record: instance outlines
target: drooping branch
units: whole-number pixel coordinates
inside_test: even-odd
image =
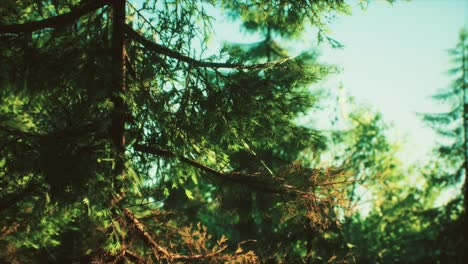
[[[195,167],[209,173],[224,177],[225,175],[224,173],[220,172],[202,164],[196,161],[177,154],[168,150],[156,148],[154,147],[144,145],[136,144],[135,146],[134,144],[134,149],[138,151],[153,154],[158,156],[162,156],[170,158],[175,158],[185,163]]]
[[[171,151],[145,145],[137,144],[133,145],[134,150],[159,156],[176,159],[186,164],[190,165],[214,176],[221,180],[225,180],[250,187],[250,188],[269,193],[296,196],[302,192],[293,186],[279,183],[275,183],[273,187],[271,183],[266,182],[260,173],[251,173],[231,172],[227,173],[218,171],[192,159],[177,154]]]
[[[257,64],[247,65],[236,63],[225,63],[217,62],[201,61],[190,57],[159,44],[149,40],[140,33],[135,30],[129,25],[125,24],[124,28],[127,35],[131,38],[142,45],[149,50],[159,54],[162,54],[170,57],[190,64],[195,67],[214,68],[223,68],[246,69],[253,70],[271,67],[289,60],[289,58],[277,61],[270,62]]]
[[[258,172],[254,173],[243,173],[238,171],[226,172],[222,172],[205,165],[197,161],[178,154],[168,150],[141,144],[135,144],[132,148],[136,151],[151,154],[165,158],[176,159],[183,163],[199,169],[214,176],[221,181],[228,181],[256,190],[261,192],[285,196],[292,199],[301,198],[310,198],[314,191],[315,187],[332,188],[338,185],[345,185],[355,182],[348,179],[336,181],[331,181],[327,180],[319,182],[314,182],[312,185],[305,188],[298,188],[297,186],[286,184],[280,177],[276,178],[271,178],[270,174],[263,174]]]
[[[93,11],[110,3],[113,0],[93,0],[79,6],[73,9],[68,13],[55,16],[51,17],[41,20],[28,22],[21,24],[0,25],[0,34],[7,33],[24,33],[31,32],[42,29],[47,28],[55,28],[70,24],[71,23],[82,16]]]

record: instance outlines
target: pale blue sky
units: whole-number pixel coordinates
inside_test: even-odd
[[[435,140],[432,131],[425,126],[415,112],[438,111],[438,106],[428,97],[439,89],[450,84],[452,78],[445,73],[451,66],[446,50],[455,46],[458,40],[458,33],[463,26],[468,24],[468,1],[458,0],[416,0],[409,2],[400,2],[390,5],[381,1],[373,1],[365,11],[355,8],[351,16],[341,16],[331,26],[333,36],[345,44],[345,48],[341,50],[322,48],[322,60],[336,64],[343,68],[342,73],[332,78],[332,82],[341,82],[349,93],[361,101],[367,102],[381,112],[386,120],[394,123],[401,136],[408,135],[407,154],[414,156],[421,155],[431,147]]]
[[[468,26],[468,1],[460,0],[425,0],[401,1],[392,5],[378,0],[371,2],[365,11],[356,6],[350,16],[341,15],[330,25],[331,35],[345,45],[344,50],[332,49],[324,44],[320,45],[321,61],[337,65],[342,69],[341,73],[331,78],[325,85],[332,90],[342,84],[347,92],[359,101],[369,104],[382,113],[385,120],[393,123],[399,137],[406,138],[406,154],[411,160],[421,158],[432,146],[435,140],[432,131],[426,127],[415,113],[420,112],[437,111],[436,104],[428,97],[439,89],[450,84],[451,78],[445,73],[451,66],[446,51],[457,43],[459,30],[464,26]],[[237,34],[239,23],[217,21],[215,25],[217,39],[235,42],[247,42],[256,40],[256,36],[249,36]],[[314,34],[306,34],[297,48],[301,49],[307,46],[314,47]]]

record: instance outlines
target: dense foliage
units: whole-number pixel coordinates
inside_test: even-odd
[[[320,131],[309,124],[302,124],[296,119],[317,108],[325,95],[317,85],[335,71],[333,67],[320,62],[315,51],[307,51],[293,57],[281,42],[296,40],[307,26],[315,28],[317,40],[336,46],[341,45],[327,35],[327,25],[335,13],[349,14],[349,5],[341,0],[299,1],[227,1],[25,0],[2,0],[0,8],[0,262],[15,263],[268,263],[430,262],[445,256],[454,262],[463,242],[456,232],[462,213],[461,199],[452,201],[445,207],[434,207],[434,194],[428,191],[430,186],[439,191],[447,186],[433,183],[441,178],[439,168],[453,168],[464,160],[460,158],[453,162],[441,159],[437,167],[424,167],[427,188],[408,187],[408,177],[420,170],[404,168],[398,158],[398,147],[386,137],[387,126],[380,116],[367,108],[354,106],[353,112],[345,118],[346,128]],[[261,36],[264,40],[248,45],[226,44],[212,55],[206,55],[213,22],[213,10],[224,11],[234,20],[241,20],[247,32]],[[462,85],[457,80],[455,93],[466,88],[466,51],[462,50]],[[356,209],[366,196],[374,201],[367,216]],[[443,246],[433,239],[447,241]]]

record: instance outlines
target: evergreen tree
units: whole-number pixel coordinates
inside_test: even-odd
[[[91,262],[171,262],[248,263],[261,261],[296,262],[306,258],[310,264],[315,258],[309,238],[332,224],[330,220],[343,192],[339,188],[343,175],[339,169],[310,167],[306,162],[295,162],[303,151],[317,151],[325,145],[316,131],[297,125],[293,119],[312,107],[315,98],[307,87],[325,76],[330,70],[317,62],[314,54],[304,54],[290,59],[273,39],[276,35],[293,38],[302,31],[307,22],[318,29],[321,39],[330,13],[348,11],[349,7],[341,0],[301,1],[132,1],[118,0],[58,1],[50,0],[26,1],[4,0],[0,5],[0,193],[1,255],[5,261],[48,263]],[[242,19],[247,30],[266,33],[265,41],[246,49],[228,45],[218,55],[202,59],[210,29],[211,18],[206,10],[209,5],[225,9],[235,18]],[[215,238],[211,240],[204,226],[214,227]],[[234,243],[228,243],[224,235],[230,229]],[[247,239],[251,234],[262,242],[257,244]]]
[[[371,155],[370,161],[378,164],[387,159],[387,166],[384,182],[368,185],[373,194],[371,198],[373,202],[369,214],[363,217],[358,214],[351,217],[343,230],[347,241],[352,244],[357,259],[361,262],[391,263],[395,262],[414,263],[466,263],[466,233],[463,209],[463,201],[466,196],[457,197],[445,204],[436,204],[436,202],[448,187],[452,188],[461,183],[465,171],[464,152],[466,143],[464,135],[466,120],[465,105],[466,69],[466,34],[462,31],[459,44],[449,52],[454,58],[454,63],[459,65],[449,71],[457,77],[452,86],[433,97],[449,105],[449,112],[425,114],[423,119],[443,137],[430,163],[423,165],[412,165],[407,168],[402,167],[394,151],[396,146],[388,145],[384,148],[375,145],[369,149],[384,151],[383,157]],[[364,131],[376,131],[372,137],[360,137],[365,146],[373,141],[378,142],[380,132],[369,126]],[[379,166],[372,166],[366,165],[365,168],[386,168]],[[358,163],[369,159],[367,158],[357,158]]]
[[[351,122],[349,131],[337,131],[334,142],[343,148],[335,154],[338,159],[348,159],[352,179],[356,180],[349,189],[350,202],[356,210],[345,216],[342,228],[336,232],[334,244],[331,248],[348,252],[359,263],[464,263],[463,259],[462,239],[460,217],[462,209],[461,199],[455,199],[446,204],[440,205],[435,203],[443,192],[444,188],[432,181],[444,168],[443,162],[432,162],[428,164],[404,164],[401,159],[400,147],[406,142],[394,142],[388,139],[389,127],[380,116],[368,108],[351,104],[348,118]]]
[[[448,106],[449,110],[445,112],[439,113],[425,114],[424,119],[438,134],[442,136],[442,141],[437,151],[440,158],[440,165],[438,173],[433,173],[431,181],[442,186],[451,186],[462,181],[465,177],[462,189],[464,209],[464,217],[463,232],[465,239],[464,244],[468,246],[466,239],[468,235],[468,191],[466,175],[468,175],[467,141],[468,119],[468,101],[467,97],[468,79],[468,43],[467,32],[464,28],[460,33],[458,42],[455,48],[448,51],[453,60],[454,67],[448,72],[456,78],[450,87],[433,96],[434,99],[443,103]]]

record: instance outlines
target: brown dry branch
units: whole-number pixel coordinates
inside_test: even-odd
[[[0,231],[0,240],[1,240],[5,237],[11,233],[16,231],[20,225],[19,223],[16,223],[14,224],[10,227],[3,227]]]
[[[348,175],[347,171],[342,168],[310,169],[304,167],[299,163],[294,163],[287,169],[279,173],[278,177],[285,179],[285,181],[293,181],[296,185],[301,186],[301,195],[296,199],[288,201],[285,205],[286,210],[288,213],[283,217],[282,221],[287,221],[297,216],[304,216],[309,219],[310,226],[315,229],[326,229],[330,227],[339,225],[335,210],[338,208],[346,208],[347,202],[345,189],[353,182],[349,180],[350,176]]]
[[[180,234],[184,243],[184,246],[189,248],[192,254],[188,255],[183,255],[169,249],[156,242],[154,238],[149,234],[148,229],[128,208],[124,208],[123,212],[137,232],[138,235],[147,245],[151,247],[157,260],[167,263],[190,263],[194,261],[201,260],[207,261],[209,263],[217,263],[221,262],[226,263],[258,263],[258,258],[252,251],[244,252],[240,247],[241,243],[238,244],[238,248],[234,254],[224,253],[229,247],[224,243],[227,239],[223,236],[216,244],[213,248],[209,249],[204,244],[212,237],[208,235],[206,228],[199,225],[197,230],[187,227],[180,229]]]
[[[159,245],[151,236],[146,230],[145,226],[144,226],[127,207],[123,211],[125,215],[130,221],[138,232],[137,232],[142,239],[146,243],[152,248],[156,256],[161,256],[164,258],[172,259],[171,258],[173,254],[170,252],[165,248]]]
[[[259,173],[242,173],[237,171],[229,172],[222,172],[207,166],[197,161],[167,150],[140,144],[134,144],[134,150],[155,155],[162,157],[179,160],[181,162],[197,168],[214,176],[221,181],[229,181],[252,189],[261,192],[283,196],[285,198],[285,207],[290,213],[283,218],[284,222],[298,215],[307,216],[315,226],[325,228],[331,225],[337,225],[338,221],[330,221],[329,216],[337,207],[346,208],[347,201],[345,188],[347,188],[353,181],[345,170],[341,168],[311,169],[303,167],[300,163],[296,162],[287,168],[279,172],[273,177]]]

